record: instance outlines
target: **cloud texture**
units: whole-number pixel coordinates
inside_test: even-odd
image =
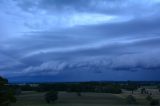
[[[28,81],[36,80],[40,81],[42,80],[46,81],[50,80],[55,81],[72,81],[105,80],[160,80],[158,76],[160,67],[160,35],[160,14],[159,16],[160,8],[160,0],[143,0],[139,1],[133,0],[35,0],[37,1],[29,0],[0,0],[0,57],[0,74],[9,78],[13,81],[23,80]]]

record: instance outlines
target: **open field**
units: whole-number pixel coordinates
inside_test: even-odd
[[[57,101],[55,103],[49,104],[46,103],[43,97],[44,97],[44,93],[30,92],[26,92],[16,98],[18,99],[17,103],[10,105],[13,106],[128,106],[125,101],[125,97],[128,95],[125,93],[119,94],[101,93],[82,93],[82,96],[77,96],[77,94],[76,93],[60,92],[59,93],[59,97]],[[148,104],[146,100],[145,99],[146,96],[138,94],[133,95],[135,96],[137,100],[137,104],[130,106],[147,106]],[[159,95],[156,95],[155,98],[159,99],[160,97]]]

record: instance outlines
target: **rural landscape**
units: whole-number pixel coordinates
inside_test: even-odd
[[[0,0],[0,106],[160,106],[160,0]]]
[[[1,79],[0,84],[0,106],[51,106],[49,105],[58,106],[107,106],[130,106],[128,105],[137,106],[157,106],[159,105],[160,97],[160,82],[135,82],[131,81],[113,82],[77,82],[55,83],[38,83],[16,84],[8,84],[6,79],[2,78],[0,78]]]

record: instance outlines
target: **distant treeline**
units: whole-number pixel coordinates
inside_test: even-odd
[[[25,84],[23,85],[32,84],[99,84],[97,85],[102,84],[116,84],[123,85],[127,85],[132,83],[133,84],[144,86],[145,86],[160,85],[160,81],[133,81],[127,80],[129,81],[95,81],[81,82],[24,82],[10,83],[10,85],[20,85]]]
[[[128,81],[127,83],[123,83],[109,82],[87,82],[71,83],[47,83],[33,84],[17,85],[11,85],[12,87],[16,89],[19,88],[23,91],[34,91],[43,92],[52,90],[59,91],[76,92],[91,92],[108,93],[113,93],[118,94],[122,92],[122,88],[123,89],[129,90],[133,92],[135,90],[140,87],[140,84],[135,83],[137,82]]]
[[[158,88],[159,90],[160,88],[160,83],[157,81],[124,81],[109,81],[107,82],[69,82],[51,83],[36,83],[18,84],[10,84],[10,87],[15,90],[15,94],[19,94],[22,91],[32,91],[45,92],[53,90],[55,91],[59,91],[76,92],[89,92],[106,93],[111,93],[118,94],[122,92],[122,89],[124,89],[132,92],[133,93],[135,92],[133,91],[145,85],[150,86],[156,85]]]

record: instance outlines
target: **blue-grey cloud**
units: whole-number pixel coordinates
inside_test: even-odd
[[[159,23],[160,16],[158,15],[160,2],[159,0],[144,0],[140,1],[130,0],[125,1],[123,0],[53,0],[39,0],[35,1],[31,0],[2,0],[0,4],[0,58],[1,65],[0,66],[0,74],[13,80],[17,78],[21,79],[24,76],[29,78],[30,80],[35,78],[45,80],[41,77],[47,76],[54,77],[56,81],[60,81],[88,80],[112,80],[129,80],[130,78],[133,80],[159,80],[157,74],[160,67],[160,60],[159,56],[160,50],[159,48],[160,44],[160,21]],[[90,78],[86,76],[90,74]]]

